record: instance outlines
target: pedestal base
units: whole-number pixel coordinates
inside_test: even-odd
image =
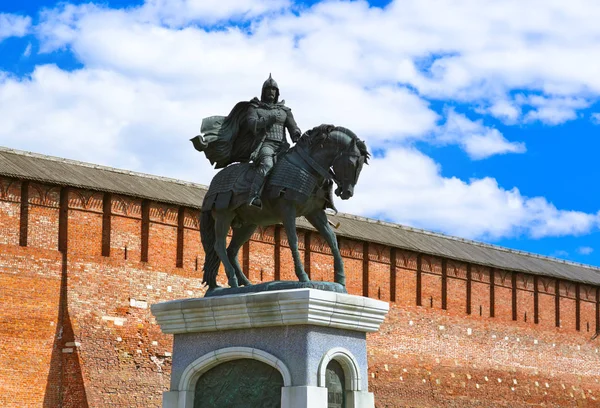
[[[328,408],[328,392],[338,399],[345,394],[346,408],[374,408],[373,394],[368,392],[366,332],[377,331],[389,308],[387,303],[363,297],[311,289],[267,292],[168,302],[151,306],[163,332],[175,334],[170,391],[163,394],[163,408],[193,408],[196,385],[201,377],[211,384],[223,384],[223,387],[207,387],[198,395],[223,406],[222,397],[207,394],[209,389],[226,389],[229,396],[236,392],[260,399],[261,395],[250,395],[253,389],[265,389],[263,396],[278,399],[280,394],[282,408]],[[239,371],[233,379],[213,375],[215,368],[226,370],[227,364],[239,367],[243,364],[249,364],[248,359],[259,361],[258,365],[262,373]],[[328,369],[332,361],[338,363],[342,374],[328,390]]]

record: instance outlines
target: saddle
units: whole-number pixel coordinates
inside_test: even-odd
[[[293,148],[277,161],[273,169],[267,177],[263,191],[262,198],[273,199],[279,197],[302,204],[307,202],[311,196],[324,199],[326,203],[324,207],[336,210],[333,204],[333,182],[327,180],[320,186],[317,178],[294,160],[289,157],[293,151]],[[246,204],[249,198],[250,189],[256,170],[255,166],[250,163],[238,163],[227,167],[219,172],[213,179],[203,201],[202,211],[229,209],[234,209]]]

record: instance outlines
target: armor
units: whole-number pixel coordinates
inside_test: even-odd
[[[266,176],[269,174],[275,163],[278,155],[286,151],[289,146],[286,140],[285,129],[287,129],[293,142],[300,138],[301,132],[297,125],[289,108],[285,106],[283,101],[278,103],[279,91],[277,84],[270,75],[268,79],[264,82],[261,95],[261,100],[253,99],[248,110],[248,127],[261,142],[254,153],[252,158],[256,168],[256,174],[252,183],[248,204],[263,207],[260,199]],[[277,90],[273,96],[272,89]]]

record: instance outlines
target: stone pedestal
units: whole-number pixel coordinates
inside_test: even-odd
[[[281,408],[328,408],[328,390],[326,386],[326,371],[331,361],[335,360],[343,370],[346,408],[374,408],[373,394],[368,392],[366,333],[377,331],[390,307],[384,302],[362,297],[311,289],[288,290],[173,301],[152,305],[152,311],[164,333],[174,334],[173,359],[170,390],[163,396],[163,408],[193,408],[196,384],[201,376],[221,364],[240,359],[258,360],[277,370],[282,376]]]

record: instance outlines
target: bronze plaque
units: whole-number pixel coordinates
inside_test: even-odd
[[[327,366],[326,371],[326,386],[328,390],[328,408],[345,408],[345,379],[343,370],[340,364],[336,361],[332,359]]]
[[[246,408],[250,407],[273,408],[281,408],[281,389],[283,385],[283,379],[279,371],[266,363],[251,359],[239,359],[220,364],[203,374],[196,383],[194,402],[194,408]]]

